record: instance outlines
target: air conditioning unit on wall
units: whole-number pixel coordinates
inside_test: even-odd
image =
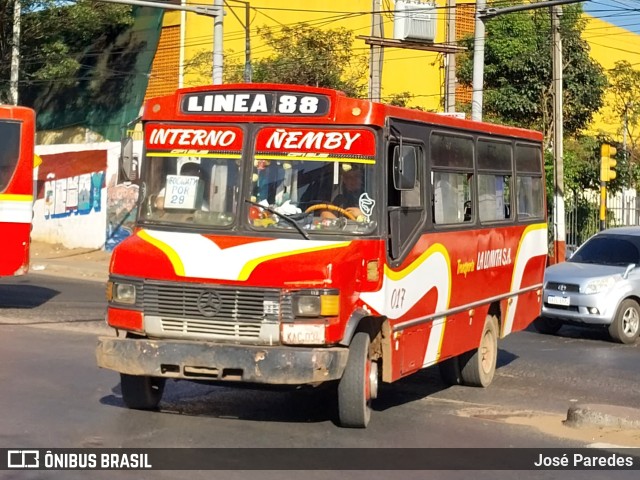
[[[404,0],[396,0],[395,5],[394,28],[394,39],[401,40],[409,40],[434,41],[436,34],[436,8],[434,4],[427,4],[416,1]]]

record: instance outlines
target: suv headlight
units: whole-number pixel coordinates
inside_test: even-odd
[[[293,297],[293,313],[294,317],[306,317],[335,316],[339,314],[339,293],[335,290],[307,290],[296,292]]]
[[[584,290],[584,294],[595,294],[603,292],[608,290],[613,287],[616,281],[614,277],[610,276],[593,280],[587,283]]]
[[[107,290],[107,299],[111,302],[132,305],[136,303],[136,289],[135,284],[114,282],[109,282]]]

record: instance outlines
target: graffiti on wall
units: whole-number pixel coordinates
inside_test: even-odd
[[[44,216],[46,220],[68,217],[74,215],[87,215],[93,212],[101,212],[102,189],[104,185],[104,173],[107,167],[107,152],[103,150],[90,150],[52,154],[42,154],[41,157],[43,161],[38,170],[37,197],[44,199]]]
[[[104,172],[100,171],[64,178],[56,179],[55,173],[48,173],[44,184],[44,219],[61,218],[73,215],[86,215],[94,211],[101,212],[101,194],[103,182]]]

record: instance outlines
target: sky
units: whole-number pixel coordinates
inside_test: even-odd
[[[640,34],[640,0],[588,0],[583,3],[583,8],[585,12],[593,16],[635,33]]]

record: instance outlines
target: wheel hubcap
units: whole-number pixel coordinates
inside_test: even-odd
[[[378,364],[375,362],[368,362],[370,363],[368,375],[369,397],[371,399],[376,399],[378,394]]]
[[[628,309],[625,313],[623,317],[623,330],[626,336],[632,336],[636,334],[640,325],[640,319],[638,313],[635,309]]]
[[[481,361],[481,365],[484,372],[487,373],[491,371],[493,365],[494,357],[495,352],[493,347],[492,336],[490,332],[487,332],[483,338],[482,344],[480,348]]]

